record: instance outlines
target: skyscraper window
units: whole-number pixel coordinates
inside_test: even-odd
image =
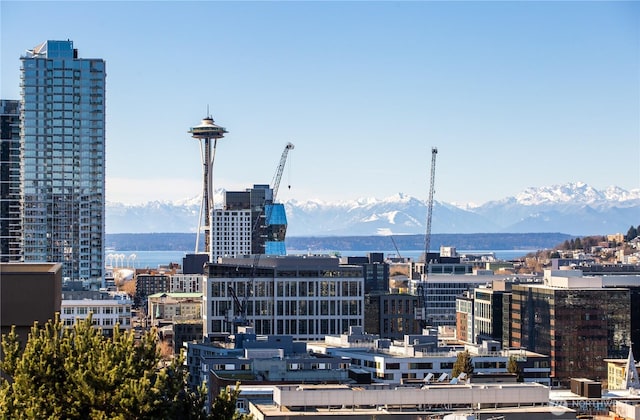
[[[21,243],[22,259],[27,262],[43,261],[63,263],[63,277],[73,280],[81,280],[102,285],[103,277],[105,185],[105,62],[101,59],[80,59],[72,41],[53,41],[49,40],[30,50],[21,59],[21,162],[20,166],[21,204]]]

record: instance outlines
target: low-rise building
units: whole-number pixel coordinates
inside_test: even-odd
[[[233,386],[238,380],[247,385],[286,383],[338,383],[348,380],[348,363],[342,357],[310,353],[304,342],[294,341],[293,337],[284,335],[260,336],[254,334],[252,327],[240,327],[240,332],[234,335],[232,343],[204,343],[186,342],[186,362],[189,372],[189,386],[193,389],[203,386],[207,388],[208,402],[224,387]]]
[[[524,382],[534,382],[549,386],[550,363],[548,356],[520,349],[501,349],[500,343],[495,341],[486,341],[479,345],[466,345],[438,347],[438,337],[435,329],[427,330],[424,335],[406,335],[403,341],[394,341],[367,334],[358,328],[352,328],[349,333],[336,336],[327,336],[324,341],[308,343],[308,348],[317,353],[339,356],[350,361],[350,367],[368,372],[373,382],[386,383],[405,383],[418,381],[443,382],[449,379],[459,352],[465,350],[469,351],[474,369],[474,376],[507,373],[507,365],[510,357],[514,357],[519,365]]]
[[[92,323],[94,327],[101,328],[104,335],[111,336],[116,325],[122,330],[128,330],[132,328],[131,319],[131,311],[133,302],[128,295],[123,293],[103,292],[103,296],[97,299],[63,299],[61,302],[61,319],[66,327],[72,327],[77,321],[86,319],[91,315]]]
[[[476,418],[480,419],[497,418],[530,419],[575,419],[575,412],[562,407],[549,407],[549,388],[539,384],[503,383],[499,384],[450,384],[407,386],[391,385],[314,385],[304,384],[278,385],[273,387],[271,401],[265,401],[264,390],[248,403],[250,413],[256,419],[282,420],[300,418],[328,419],[334,418],[414,420],[433,418]]]
[[[167,324],[182,320],[202,320],[202,293],[156,293],[148,297],[148,305],[151,325]]]

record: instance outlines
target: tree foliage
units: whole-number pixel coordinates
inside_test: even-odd
[[[217,395],[212,404],[211,417],[214,420],[248,420],[252,418],[252,416],[241,415],[236,410],[235,403],[239,396],[240,391],[237,383],[235,388],[229,392],[225,388]]]
[[[523,378],[522,371],[520,367],[517,362],[517,359],[513,356],[509,356],[508,362],[507,365],[507,372],[516,374],[516,378],[517,382],[523,382]]]
[[[186,385],[186,371],[182,365],[183,357],[177,357],[168,366],[161,366],[156,331],[149,331],[136,343],[133,331],[125,332],[116,327],[112,337],[104,337],[100,329],[92,327],[92,319],[78,320],[72,328],[65,328],[57,314],[55,319],[40,327],[36,322],[32,328],[24,349],[20,347],[15,329],[2,337],[3,358],[0,362],[0,418],[25,419],[195,419],[220,418],[205,414],[202,394],[188,391]],[[235,409],[236,393],[225,401]]]
[[[453,368],[451,373],[451,377],[454,378],[460,375],[460,373],[465,373],[470,378],[473,374],[474,369],[471,356],[467,350],[457,353],[457,359],[454,363]]]

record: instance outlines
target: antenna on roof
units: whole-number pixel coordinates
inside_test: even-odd
[[[209,104],[207,104],[207,111],[206,116],[209,117],[210,117],[209,106]]]

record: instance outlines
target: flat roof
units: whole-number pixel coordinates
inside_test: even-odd
[[[45,272],[49,272],[53,273],[57,271],[62,269],[62,263],[42,262],[31,263],[29,262],[8,262],[4,263],[0,263],[0,273],[10,274],[29,273],[37,272],[41,273]]]

